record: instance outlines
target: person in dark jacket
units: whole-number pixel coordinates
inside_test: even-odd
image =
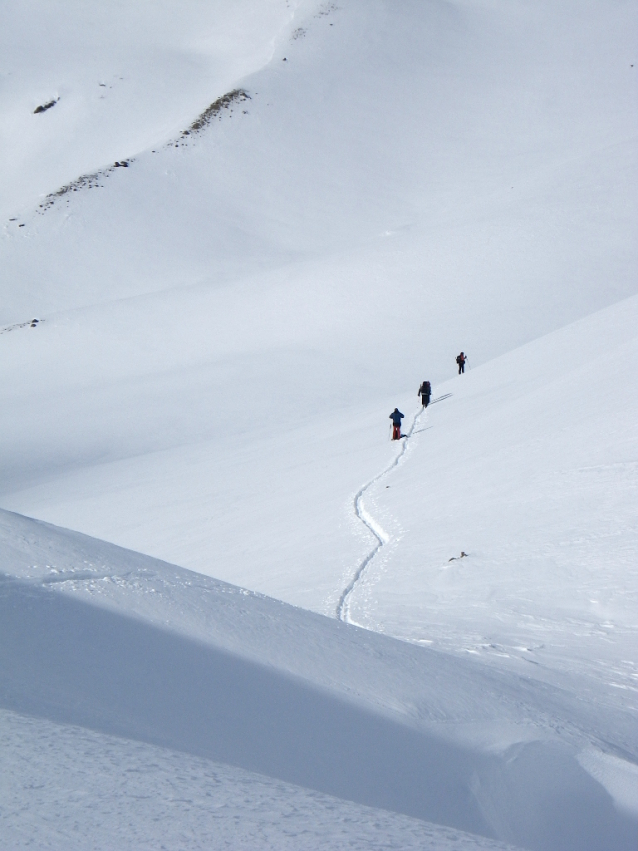
[[[421,396],[422,402],[423,407],[426,408],[430,402],[431,392],[431,385],[429,381],[423,381],[418,391],[418,395]]]
[[[464,369],[465,365],[467,359],[463,351],[456,358],[456,362],[458,366],[458,375],[464,373]]]
[[[390,414],[389,418],[392,419],[393,425],[393,429],[392,440],[398,440],[402,438],[401,431],[401,420],[405,417],[396,407],[393,412]]]

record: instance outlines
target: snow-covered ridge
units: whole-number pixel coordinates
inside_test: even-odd
[[[544,848],[558,832],[565,838],[565,848],[598,848],[613,835],[620,844],[631,825],[616,815],[607,792],[578,764],[578,753],[597,744],[580,724],[588,715],[571,696],[476,668],[471,662],[454,659],[357,629],[91,539],[6,513],[2,513],[2,709],[67,726],[69,734],[79,727],[226,764],[345,799],[532,848]],[[546,800],[550,771],[562,776],[553,805]],[[576,817],[568,801],[579,807],[586,797],[589,811]],[[599,732],[610,749],[608,728]],[[623,716],[613,713],[616,730]]]
[[[187,146],[190,136],[195,136],[203,132],[215,119],[219,120],[226,112],[232,116],[233,107],[250,99],[250,95],[242,89],[236,89],[219,97],[212,103],[189,125],[188,129],[181,131],[179,135],[165,143],[163,147],[172,147],[177,148]],[[46,195],[42,203],[38,205],[36,212],[42,214],[51,209],[58,200],[63,199],[70,205],[70,193],[95,188],[105,188],[103,181],[113,174],[116,168],[128,168],[135,162],[135,158],[119,159],[112,165],[89,174],[82,175],[71,182]],[[18,221],[17,216],[9,221]]]
[[[298,3],[293,0],[270,0],[259,4],[251,0],[196,2],[190,4],[133,2],[124,8],[117,2],[88,3],[60,0],[45,3],[34,1],[5,10],[0,41],[2,55],[0,105],[4,119],[0,139],[4,153],[0,167],[0,217],[12,216],[29,205],[37,206],[36,199],[122,158],[131,158],[148,148],[162,144],[190,123],[208,104],[233,88],[234,81],[268,64],[279,41],[287,37]],[[53,102],[55,107],[38,112],[37,108]]]

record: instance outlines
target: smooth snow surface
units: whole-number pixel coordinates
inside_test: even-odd
[[[638,394],[634,374],[638,353],[635,3],[567,0],[345,0],[27,1],[4,8],[0,39],[0,396],[2,543],[2,782],[0,845],[9,848],[493,848],[500,842],[540,851],[633,851],[638,827],[638,653]],[[407,435],[399,445],[389,440],[389,412],[400,406]],[[435,404],[423,412],[415,392],[423,379],[433,382]],[[462,348],[470,355],[466,375],[456,376],[454,358]]]

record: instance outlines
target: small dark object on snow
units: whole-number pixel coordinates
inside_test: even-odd
[[[130,164],[126,161],[117,161],[114,163],[114,167],[123,167],[127,168]]]
[[[450,562],[454,560],[457,560],[461,558],[468,557],[467,553],[466,553],[463,551],[461,551],[461,553],[459,557],[453,557],[448,560]]]
[[[458,375],[464,373],[465,364],[467,359],[466,355],[462,351],[456,358],[456,362],[458,366]]]
[[[33,328],[38,326],[39,321],[37,318],[33,318],[29,326]]]
[[[59,99],[57,98],[46,103],[42,105],[40,105],[35,109],[33,114],[39,114],[44,112],[56,105]]]

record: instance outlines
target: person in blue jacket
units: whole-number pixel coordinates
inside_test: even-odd
[[[393,412],[390,414],[389,418],[392,419],[393,425],[393,429],[392,440],[398,440],[402,438],[401,431],[401,420],[405,417],[396,407]]]

